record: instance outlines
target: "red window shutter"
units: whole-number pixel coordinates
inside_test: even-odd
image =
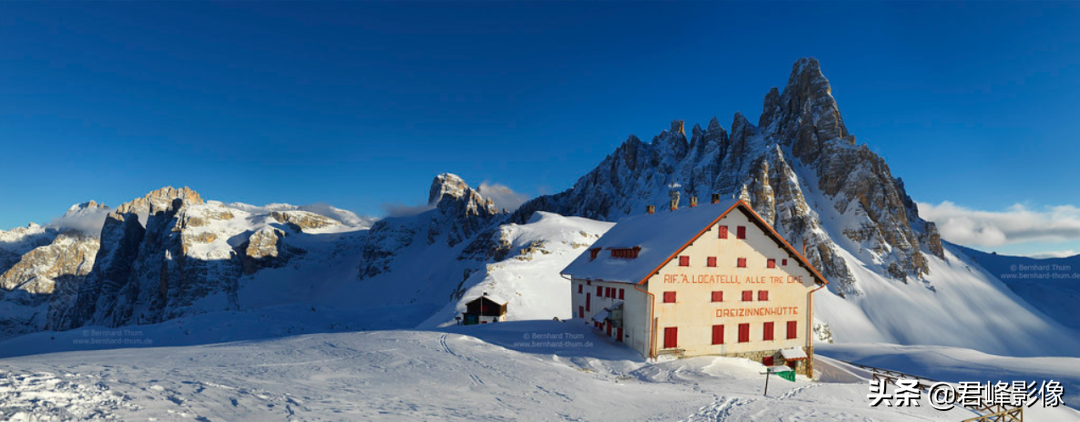
[[[616,333],[617,337],[616,341],[621,342],[623,341],[623,328],[617,328]]]
[[[797,321],[787,321],[787,339],[795,339],[797,336]]]
[[[750,327],[748,323],[739,324],[739,343],[744,343],[749,342],[749,329]]]
[[[678,343],[677,340],[677,327],[666,327],[664,330],[664,348],[677,348]]]
[[[781,265],[783,266],[787,266],[788,264],[787,259],[782,259],[782,263]]]
[[[767,268],[776,268],[776,260],[774,259],[768,259],[767,262]]]
[[[591,295],[588,293],[586,293],[586,297],[585,308],[586,311],[591,311],[591,305],[590,307],[591,301]]]
[[[585,310],[583,306],[579,306],[578,309],[578,317],[580,318],[584,318],[584,314]]]
[[[712,344],[715,345],[724,344],[724,325],[712,325]]]
[[[681,266],[685,267],[690,265],[690,257],[688,256],[680,256],[679,259],[679,266]]]
[[[728,226],[724,225],[720,225],[718,229],[719,235],[718,233],[718,238],[721,239],[727,239],[728,237]]]
[[[618,292],[618,299],[623,300],[624,298],[624,293],[625,293],[624,289],[620,288]]]
[[[764,327],[763,340],[769,341],[774,339],[774,322],[765,322]]]
[[[583,293],[583,286],[584,285],[580,284],[578,286],[578,294]]]
[[[717,265],[717,258],[715,257],[708,257],[707,260],[707,266],[710,267],[716,267]]]
[[[768,301],[769,299],[769,295],[767,290],[761,290],[763,291],[758,291],[758,301]]]
[[[744,226],[738,226],[737,229],[737,239],[745,239],[746,237],[746,227]]]
[[[676,292],[672,291],[667,291],[669,292],[663,292],[663,302],[666,303],[675,303],[676,301]]]
[[[745,302],[749,302],[753,301],[753,292],[749,290],[745,290],[747,291],[742,291],[742,301]]]
[[[613,292],[613,288],[612,288],[608,287],[610,288],[605,288],[605,297],[613,297],[612,290]]]
[[[612,326],[610,322],[611,321],[607,321],[605,325],[606,325],[606,335],[611,336],[612,330]]]
[[[601,286],[597,286],[597,290],[596,295],[599,297],[603,297],[603,287]]]
[[[599,253],[601,249],[599,248],[592,248],[594,249],[590,249],[590,260],[595,260]]]
[[[773,366],[774,362],[774,357],[772,356],[767,356],[762,358],[762,364],[766,366]]]
[[[737,261],[737,267],[741,268],[745,268],[746,266],[747,261],[746,258],[738,258]]]
[[[723,302],[723,291],[713,291],[712,294],[712,302]]]

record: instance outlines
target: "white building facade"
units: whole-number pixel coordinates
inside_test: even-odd
[[[681,356],[715,355],[745,357],[771,365],[787,364],[808,375],[812,374],[812,354],[813,292],[827,284],[826,280],[789,244],[742,201],[730,200],[691,208],[630,217],[618,223],[562,272],[571,279],[572,309],[575,321],[588,324],[650,358],[666,354]]]

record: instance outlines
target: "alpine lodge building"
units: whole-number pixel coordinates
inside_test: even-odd
[[[573,320],[588,324],[650,358],[668,354],[680,357],[711,355],[750,358],[768,366],[785,364],[812,378],[812,354],[813,292],[828,284],[822,275],[743,201],[735,199],[720,201],[715,194],[711,204],[698,206],[694,197],[689,208],[655,213],[650,205],[648,213],[621,220],[561,272],[571,280]]]

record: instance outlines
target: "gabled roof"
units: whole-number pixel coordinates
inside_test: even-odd
[[[507,301],[497,296],[491,295],[485,295],[478,297],[468,301],[467,303],[471,303],[481,299],[487,299],[492,302],[501,305],[505,305],[509,303]]]
[[[771,237],[801,265],[807,268],[818,284],[827,284],[825,278],[799,253],[744,202],[736,199],[729,199],[715,204],[706,204],[674,211],[659,211],[654,214],[643,214],[622,219],[591,246],[590,250],[597,248],[601,249],[595,259],[591,259],[591,253],[587,251],[577,257],[572,263],[562,270],[561,274],[580,279],[641,284],[732,210],[739,210]],[[607,249],[622,248],[631,248],[636,246],[641,248],[636,259],[613,258]]]

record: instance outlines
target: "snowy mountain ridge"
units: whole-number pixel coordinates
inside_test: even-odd
[[[557,273],[620,218],[645,212],[645,205],[666,205],[670,183],[679,183],[687,196],[697,196],[705,207],[711,193],[743,198],[816,266],[832,284],[815,298],[822,331],[837,339],[972,347],[986,352],[1020,355],[1076,353],[1075,333],[1048,316],[1041,304],[1029,304],[956,248],[943,245],[934,225],[921,219],[901,180],[892,176],[885,162],[848,134],[817,60],[803,59],[796,63],[783,93],[774,88],[767,94],[757,127],[737,112],[728,133],[714,117],[704,129],[695,125],[689,139],[680,120],[645,144],[634,135],[567,191],[534,199],[508,214],[455,174],[443,173],[433,179],[425,212],[375,221],[329,206],[253,205],[207,201],[191,189],[162,188],[108,211],[97,237],[97,253],[68,248],[54,254],[75,269],[54,278],[53,292],[5,289],[2,329],[7,336],[42,330],[64,330],[85,326],[124,326],[156,323],[209,313],[277,312],[287,316],[307,307],[342,318],[330,326],[346,325],[362,329],[429,327],[451,324],[465,301],[487,292],[509,299],[512,319],[568,318],[570,312],[568,282]],[[35,248],[56,242],[59,231],[32,227],[0,233],[0,251],[8,251],[9,269]],[[25,275],[5,286],[32,286]],[[996,312],[1008,317],[985,317]]]

